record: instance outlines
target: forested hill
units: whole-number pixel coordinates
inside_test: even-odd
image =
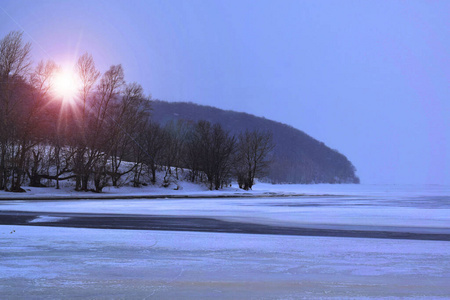
[[[343,155],[299,130],[281,123],[244,113],[222,110],[217,108],[182,102],[167,102],[159,101],[152,101],[152,120],[164,124],[172,120],[178,120],[195,121],[204,120],[214,123],[220,123],[224,128],[232,133],[237,133],[246,129],[252,130],[257,129],[272,132],[275,145],[272,162],[267,178],[274,183],[359,183],[359,179],[355,174],[355,168],[349,160]]]

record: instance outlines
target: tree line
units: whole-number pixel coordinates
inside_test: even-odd
[[[161,125],[151,120],[151,97],[146,97],[140,84],[126,82],[122,65],[114,65],[102,74],[97,70],[93,57],[87,53],[80,56],[75,66],[79,87],[74,101],[62,101],[62,96],[54,93],[54,80],[61,68],[53,61],[41,61],[34,67],[30,57],[31,44],[23,42],[22,32],[11,32],[0,41],[0,190],[20,192],[25,184],[36,187],[43,186],[43,180],[52,181],[58,189],[62,180],[73,180],[75,191],[93,190],[100,193],[105,186],[119,186],[124,184],[124,178],[130,178],[134,187],[157,182],[157,171],[163,172],[162,185],[169,185],[171,181],[185,178],[194,182],[203,182],[211,189],[219,189],[236,180],[242,189],[251,189],[257,176],[264,176],[270,161],[269,156],[273,148],[271,133],[255,130],[242,132],[233,136],[220,125],[204,121],[193,122],[179,121]]]
[[[245,129],[251,130],[260,129],[273,133],[273,142],[276,146],[271,153],[271,161],[268,172],[264,179],[272,183],[300,183],[304,184],[323,183],[358,183],[360,179],[355,175],[356,169],[346,156],[331,148],[303,132],[291,126],[282,123],[245,113],[219,109],[219,108],[184,102],[168,102],[155,99],[152,103],[152,120],[162,123],[168,119],[181,119],[196,122],[200,120],[205,120],[214,123],[219,123],[232,133],[238,134]]]

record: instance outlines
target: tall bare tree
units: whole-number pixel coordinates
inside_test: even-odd
[[[16,191],[21,191],[21,185],[26,174],[30,175],[31,186],[40,186],[40,182],[38,174],[34,172],[29,172],[26,164],[27,160],[34,160],[33,166],[36,167],[36,163],[41,160],[43,155],[42,151],[45,151],[43,147],[34,147],[39,143],[43,144],[45,137],[45,127],[49,121],[44,118],[44,110],[46,105],[50,100],[50,90],[52,86],[52,78],[57,69],[57,65],[52,60],[45,62],[41,61],[29,77],[29,86],[23,87],[30,91],[26,105],[21,111],[21,121],[19,127],[19,132],[17,138],[16,172],[16,176],[13,180],[12,188]],[[34,154],[31,156],[31,150]]]
[[[110,156],[110,151],[114,141],[116,132],[108,130],[113,126],[117,124],[114,119],[112,102],[116,101],[120,94],[125,83],[123,69],[121,65],[113,65],[103,75],[97,88],[97,94],[93,97],[91,105],[91,116],[89,124],[87,162],[85,165],[86,172],[93,173],[94,177],[94,183],[96,192],[101,192],[108,181],[107,174],[108,176],[107,163]]]
[[[149,117],[149,106],[144,104],[147,103],[147,97],[144,96],[142,87],[136,83],[126,84],[121,95],[115,103],[112,121],[107,129],[110,134],[110,145],[108,149],[110,160],[110,173],[113,186],[118,186],[121,177],[137,168],[136,163],[131,167],[123,168],[122,162],[125,159],[131,160],[133,149],[138,141],[139,131],[145,131],[147,121]]]
[[[88,190],[88,183],[90,174],[89,171],[90,162],[86,162],[85,156],[87,151],[87,133],[88,102],[95,84],[101,74],[96,68],[92,55],[85,53],[78,60],[76,68],[81,84],[80,92],[81,110],[78,122],[79,131],[75,140],[76,142],[77,148],[74,165],[74,171],[76,175],[76,190]]]
[[[13,31],[6,35],[0,42],[0,190],[8,190],[8,182],[10,178],[11,172],[14,168],[11,164],[15,155],[11,153],[15,148],[13,144],[15,138],[16,130],[15,126],[18,113],[18,107],[21,103],[23,99],[20,94],[24,92],[20,87],[24,87],[25,78],[29,70],[31,63],[30,57],[31,43],[24,43],[22,32]]]

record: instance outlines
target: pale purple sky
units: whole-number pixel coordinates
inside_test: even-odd
[[[45,1],[1,0],[0,5],[0,38],[13,30],[24,30],[26,40],[32,42],[34,61],[51,58],[60,64],[67,64],[86,51],[92,53],[99,68],[104,72],[110,65],[121,63],[124,67],[128,81],[136,81],[142,84],[146,92],[156,98],[169,101],[187,101],[250,113],[292,125],[346,155],[354,164],[363,183],[431,183],[450,184],[450,1],[299,1],[232,1],[197,0],[175,1]]]

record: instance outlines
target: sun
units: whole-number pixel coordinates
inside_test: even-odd
[[[79,91],[80,85],[76,75],[72,70],[68,69],[62,69],[54,74],[53,83],[53,91],[57,97],[61,97],[64,102],[74,102]]]

